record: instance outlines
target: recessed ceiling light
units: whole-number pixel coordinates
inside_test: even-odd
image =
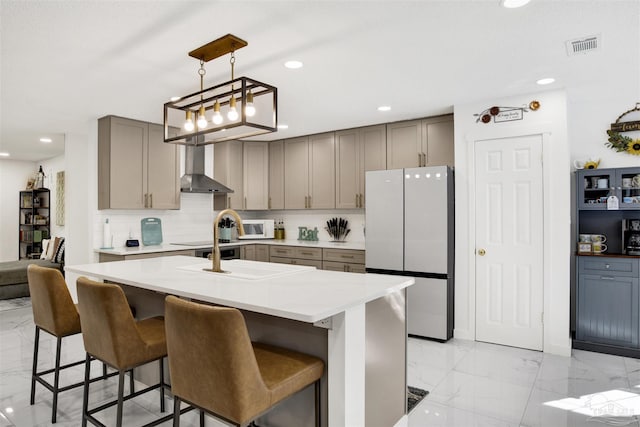
[[[174,102],[180,99],[182,97],[178,96],[174,96],[170,98],[170,101]]]
[[[287,68],[292,69],[298,69],[303,67],[303,63],[301,61],[295,60],[292,60],[285,62],[284,66]]]
[[[40,142],[47,143],[51,143],[52,141],[52,139],[47,137],[42,137],[44,138],[40,138]]]
[[[0,157],[8,157],[10,154],[7,152],[0,152]]]
[[[278,127],[276,128],[281,129],[288,129],[288,125],[284,124],[280,124],[276,126]]]
[[[539,85],[546,85],[555,82],[555,79],[553,78],[543,78],[538,80],[535,82]]]
[[[377,107],[377,110],[383,112],[390,111],[392,107],[385,105]]]
[[[530,0],[501,0],[501,5],[506,8],[518,8],[523,6],[529,3]]]

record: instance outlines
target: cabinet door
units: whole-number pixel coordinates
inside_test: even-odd
[[[101,195],[99,209],[145,209],[145,197],[147,185],[148,123],[117,117],[107,117],[99,120],[99,134],[100,174],[99,181],[102,181],[103,188],[98,190]]]
[[[309,136],[309,208],[320,209],[335,208],[335,141],[334,132]]]
[[[260,244],[261,245],[255,245],[255,260],[257,261],[268,262],[270,261],[269,252],[269,246]]]
[[[620,209],[640,209],[640,167],[622,168],[616,170],[616,178],[615,187],[618,194]]]
[[[576,175],[577,197],[577,204],[579,209],[588,210],[607,210],[607,205],[606,201],[607,197],[615,194],[616,169],[592,169],[579,171]]]
[[[335,133],[335,157],[336,179],[336,208],[359,208],[360,179],[360,175],[363,174],[360,159],[360,149],[362,146],[359,142],[359,136],[360,132],[356,129],[341,131]]]
[[[387,132],[387,169],[396,169],[410,167],[418,167],[421,165],[422,147],[422,141],[421,120],[416,120],[389,124],[386,126]]]
[[[269,142],[269,209],[284,209],[285,205],[284,174],[284,140]]]
[[[626,347],[638,347],[639,318],[638,313],[639,299],[638,289],[639,285],[638,278],[633,277],[581,274],[578,283],[577,337],[579,340]]]
[[[244,209],[263,210],[268,210],[269,180],[269,171],[268,167],[269,155],[269,144],[266,142],[244,142],[243,153],[243,175]]]
[[[438,121],[432,122],[429,120],[424,120],[423,135],[423,147],[422,152],[426,154],[426,163],[422,166],[441,166],[446,165],[452,167],[454,166],[454,126],[452,118],[447,118],[443,121]]]
[[[309,161],[308,136],[298,138],[288,139],[284,141],[284,157],[285,161],[284,172],[285,204],[285,209],[305,209],[307,206],[307,202],[309,194],[308,189]]]
[[[360,169],[359,182],[359,208],[365,208],[365,173],[368,171],[381,170],[385,170],[387,158],[386,129],[385,125],[372,126],[361,129],[359,169]]]
[[[256,245],[245,245],[240,247],[240,255],[241,259],[246,260],[256,260]]]
[[[244,204],[243,189],[243,145],[241,141],[236,141],[232,140],[214,144],[214,178],[234,191],[234,193],[227,194],[227,207],[238,210],[243,209]]]
[[[164,142],[164,129],[162,125],[154,124],[149,124],[148,139],[147,176],[148,187],[147,188],[147,207],[157,209],[180,209],[180,168],[179,161],[180,157],[179,152],[178,145],[174,144],[169,144]],[[177,131],[172,130],[173,136],[177,135]]]

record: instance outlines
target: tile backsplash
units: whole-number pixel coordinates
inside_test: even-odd
[[[162,221],[163,242],[167,243],[192,241],[211,240],[213,235],[212,224],[217,212],[213,211],[213,196],[209,194],[181,193],[181,209],[177,210],[100,210],[95,213],[93,228],[93,248],[99,248],[103,246],[103,229],[105,220],[109,219],[111,233],[114,247],[123,247],[130,235],[135,239],[141,240],[141,219],[148,217],[157,217]],[[330,237],[324,229],[327,220],[336,217],[348,219],[351,232],[346,240],[354,242],[363,242],[365,218],[363,210],[348,210],[248,211],[239,211],[241,218],[259,218],[283,220],[285,225],[286,238],[295,240],[298,236],[298,226],[305,226],[312,229],[316,226],[319,230],[318,237],[320,241],[330,241]]]

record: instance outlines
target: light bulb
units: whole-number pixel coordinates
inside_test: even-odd
[[[227,114],[228,119],[232,121],[234,121],[238,119],[238,113],[236,107],[236,101],[235,96],[231,95],[233,96],[230,98],[230,102],[229,104],[230,108]]]
[[[187,111],[186,114],[186,120],[184,124],[184,129],[188,132],[192,132],[194,129],[194,124],[192,118],[192,113],[191,111]]]
[[[218,100],[216,100],[213,107],[214,111],[212,118],[212,122],[217,125],[221,124],[223,122],[223,118],[220,112],[220,106]]]
[[[198,129],[203,129],[207,127],[207,122],[205,114],[205,110],[203,105],[202,104],[199,110],[197,122]]]
[[[256,110],[253,103],[253,95],[251,91],[252,90],[248,90],[246,102],[245,111],[246,116],[252,117],[256,114]]]

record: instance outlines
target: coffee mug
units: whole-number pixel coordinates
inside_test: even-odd
[[[623,196],[623,203],[634,203],[634,197],[625,196],[624,198]]]
[[[632,185],[633,179],[631,178],[623,178],[622,181],[622,187],[625,188],[630,188]]]
[[[591,235],[589,234],[580,234],[579,237],[579,242],[581,242],[586,243],[591,242]]]
[[[591,188],[597,188],[599,177],[595,176],[596,177],[591,177]]]
[[[604,178],[601,178],[597,180],[597,188],[601,189],[605,189],[608,188],[608,179]]]
[[[604,244],[599,242],[594,242],[596,243],[592,243],[592,251],[595,253],[601,253],[606,251],[607,249],[607,245]]]
[[[596,243],[603,243],[607,241],[607,239],[605,235],[599,234],[593,234],[591,235],[590,236],[590,241]]]

